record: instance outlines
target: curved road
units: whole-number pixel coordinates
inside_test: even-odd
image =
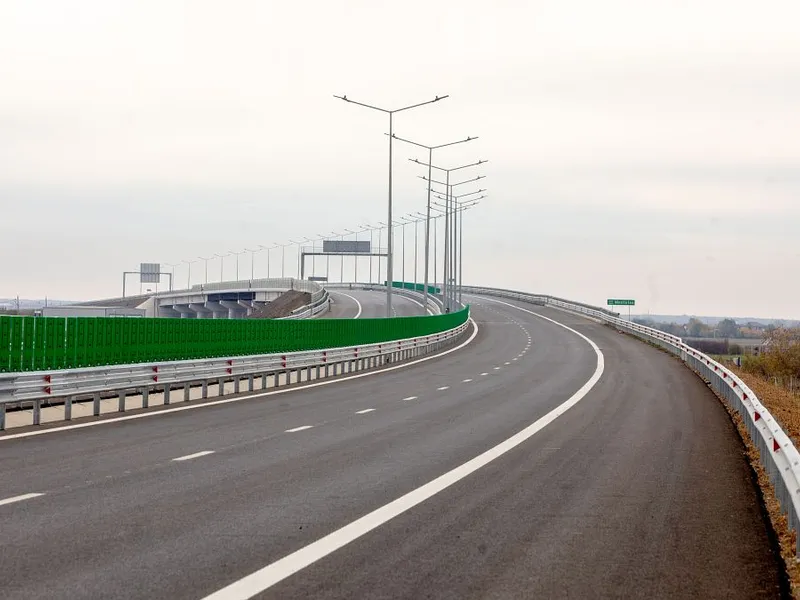
[[[329,290],[334,301],[329,311],[324,314],[319,318],[385,318],[385,291],[349,290]],[[421,302],[416,302],[410,298],[394,293],[392,300],[394,316],[415,316],[425,314]]]
[[[0,582],[3,598],[202,598],[215,592],[214,598],[306,598],[775,597],[782,593],[780,570],[741,443],[724,409],[700,380],[667,355],[604,326],[550,309],[478,299],[472,307],[479,329],[473,342],[456,352],[388,372],[142,419],[0,441]],[[521,430],[589,389],[577,404],[503,454],[496,450]],[[449,472],[456,473],[445,488],[421,502],[432,481]],[[494,458],[470,473],[463,469],[487,450]],[[377,510],[370,527],[352,523]],[[254,573],[245,590],[228,587]],[[594,387],[585,386],[604,364],[603,374]],[[603,360],[576,332],[598,345]],[[409,504],[389,521],[399,502]],[[3,498],[25,498],[5,505]]]

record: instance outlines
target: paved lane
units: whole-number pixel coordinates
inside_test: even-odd
[[[334,300],[330,310],[320,318],[385,318],[385,291],[351,290],[329,290]],[[396,294],[393,297],[394,316],[415,316],[425,314],[421,302],[416,302],[410,298]]]
[[[212,592],[316,540],[495,446],[566,400],[588,380],[598,363],[593,350],[576,335],[533,315],[486,300],[474,310],[481,330],[473,343],[457,353],[383,374],[216,407],[0,443],[0,499],[34,492],[46,494],[0,507],[0,582],[6,598],[68,597],[73,598],[196,598]],[[778,570],[739,441],[722,407],[695,377],[666,355],[601,326],[550,310],[536,309],[594,338],[605,354],[606,373],[586,398],[535,436],[462,481],[266,591],[265,598],[705,596],[750,597],[777,593]],[[706,473],[705,459],[714,458],[719,471]],[[29,570],[46,555],[48,569]]]

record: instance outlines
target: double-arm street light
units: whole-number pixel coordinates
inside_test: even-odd
[[[484,195],[477,198],[461,201],[463,202],[454,201],[449,210],[452,214],[454,226],[453,227],[454,236],[458,241],[453,241],[452,264],[453,273],[458,275],[454,279],[459,283],[451,288],[451,294],[454,300],[457,298],[460,304],[462,300],[463,274],[463,212],[479,204],[481,200],[488,196]],[[436,202],[432,202],[433,208],[445,214],[448,209],[447,206]],[[434,196],[444,200],[445,198]],[[464,196],[472,194],[464,194]]]
[[[453,245],[452,224],[450,221],[450,202],[448,199],[445,214],[445,250],[443,291],[443,295],[446,300],[446,309],[452,309],[452,303],[455,298],[450,280],[453,276],[454,263],[450,264],[453,258]],[[469,180],[466,180],[455,183],[450,183],[450,173],[456,171],[477,166],[484,164],[489,161],[483,160],[447,169],[435,165],[431,165],[432,168],[442,171],[446,174],[445,182],[440,182],[427,177],[420,177],[430,183],[438,183],[446,187],[446,194],[448,198],[451,196],[453,187],[482,179],[485,176],[479,176]],[[408,159],[423,166],[428,166],[423,163],[415,159]]]
[[[270,277],[270,251],[278,247],[277,243],[270,247],[267,247],[259,244],[259,248],[262,250],[266,250],[267,252],[267,279],[271,278]]]
[[[430,221],[431,216],[430,214],[431,188],[429,184],[428,188],[427,205],[425,219],[426,224],[425,235],[425,251],[424,284],[423,303],[426,307],[428,300],[429,270],[429,265]],[[428,178],[430,179],[432,174],[431,171],[432,167],[433,151],[438,149],[463,143],[478,139],[477,136],[442,144],[430,146],[394,135],[393,138],[428,150]]]
[[[229,256],[230,256],[230,254],[226,254],[222,255],[218,254],[215,253],[214,256],[219,258],[220,260],[220,282],[222,282],[224,278],[224,257]]]
[[[255,254],[265,249],[264,246],[259,245],[259,247],[254,249],[245,248],[245,251],[251,252],[251,279],[250,277],[251,283],[254,279],[254,267],[255,261],[254,263]]]
[[[387,286],[386,315],[389,319],[392,315],[392,287],[391,283],[393,275],[392,252],[392,230],[391,223],[393,222],[392,213],[392,143],[394,138],[393,131],[393,114],[437,102],[448,97],[447,95],[443,96],[436,96],[434,99],[392,110],[387,109],[351,100],[344,95],[340,96],[334,96],[338,99],[367,108],[388,114],[389,118],[389,160],[388,193],[388,202],[387,221],[390,225],[388,226],[387,259],[387,278],[388,284]]]
[[[182,260],[183,263],[187,264],[188,268],[187,277],[187,289],[191,289],[191,265],[199,261],[193,260]]]
[[[213,256],[209,257],[205,257],[199,256],[197,257],[205,262],[204,267],[205,274],[204,281],[205,284],[208,284],[208,261],[213,259],[214,257]]]
[[[239,279],[239,256],[245,253],[246,251],[247,250],[243,250],[239,252],[233,251],[229,251],[230,256],[231,255],[235,255],[236,257],[236,280],[238,283]]]

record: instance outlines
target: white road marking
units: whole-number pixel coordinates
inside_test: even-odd
[[[495,366],[493,370],[499,370],[502,368],[498,366],[496,368]]]
[[[414,303],[415,304],[416,304],[425,310],[426,310],[429,315],[434,315],[433,311],[428,307],[427,308],[420,302],[414,299],[407,296],[399,296],[398,294],[399,297]]]
[[[351,295],[338,291],[333,291],[332,289],[330,293],[339,294],[344,296],[350,299],[356,303],[357,307],[357,312],[353,319],[358,319],[362,313],[362,306],[358,299]]]
[[[374,371],[369,371],[339,378],[333,378],[297,387],[289,387],[246,396],[238,396],[197,404],[192,404],[173,408],[118,417],[21,433],[6,435],[0,435],[0,442],[8,440],[32,437],[42,435],[139,419],[221,405],[294,392],[300,390],[305,393],[308,389],[386,373],[387,372],[408,367],[444,356],[462,349],[472,342],[477,336],[479,328],[476,322],[470,317],[470,321],[473,325],[473,332],[467,340],[453,348],[408,362]]]
[[[507,365],[510,365],[510,362],[506,362],[503,364]]]
[[[471,378],[467,378],[462,381],[464,383],[472,382],[473,380]]]
[[[438,388],[437,387],[437,391],[443,391],[449,389],[449,386],[442,386]]]
[[[292,433],[301,431],[309,429],[315,427],[312,425],[304,425],[306,426],[301,426],[294,428],[286,430],[284,431],[287,433]]]
[[[558,322],[533,312],[508,304],[514,307],[556,324],[585,340],[597,354],[597,365],[594,373],[584,385],[564,402],[508,439],[435,479],[298,550],[207,596],[204,600],[245,600],[263,592],[278,583],[359,538],[458,482],[521,444],[543,429],[583,399],[601,378],[604,370],[604,357],[598,346],[584,335]]]
[[[479,375],[483,376],[487,376],[488,374],[488,372],[483,372]]]
[[[403,398],[403,401],[410,401],[415,400],[419,397],[415,396],[408,396],[410,397]]]
[[[375,408],[368,408],[370,409],[366,409],[359,411],[358,411],[354,414],[364,414],[372,412],[376,410]]]
[[[0,500],[0,506],[3,505],[10,504],[34,498],[39,497],[45,495],[42,493],[30,493],[7,498]]]
[[[204,456],[209,455],[214,453],[215,451],[206,450],[172,459],[173,462],[185,461]]]
[[[516,357],[512,359],[512,363],[513,362],[518,360],[518,357]]]

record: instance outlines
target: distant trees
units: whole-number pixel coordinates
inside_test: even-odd
[[[717,328],[718,336],[726,338],[736,338],[741,337],[740,329],[735,320],[727,318],[719,322]]]

